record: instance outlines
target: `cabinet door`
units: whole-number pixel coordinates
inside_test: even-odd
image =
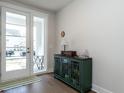
[[[62,58],[61,60],[62,66],[61,73],[62,71],[61,75],[64,79],[68,80],[69,78],[69,74],[70,64],[69,66],[70,62],[68,58]]]
[[[60,63],[60,58],[58,57],[53,58],[55,59],[55,63],[54,72],[55,74],[60,75],[60,67],[61,63],[60,65],[61,61]]]
[[[71,60],[71,83],[77,88],[81,87],[80,86],[80,71],[79,66],[80,68],[80,62],[77,61],[79,60]]]

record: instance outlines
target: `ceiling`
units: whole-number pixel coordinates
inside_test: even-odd
[[[72,1],[74,0],[11,0],[14,1],[25,4],[38,8],[47,10],[54,11],[54,12],[58,11],[68,4]]]

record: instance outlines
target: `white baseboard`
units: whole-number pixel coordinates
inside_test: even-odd
[[[99,86],[95,84],[92,85],[92,90],[98,93],[114,93],[112,92],[111,91]]]
[[[49,72],[54,72],[53,68],[49,68],[48,71]]]

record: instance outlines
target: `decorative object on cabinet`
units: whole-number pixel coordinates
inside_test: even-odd
[[[87,49],[84,49],[81,55],[78,55],[82,58],[89,58],[89,53]]]
[[[84,93],[88,91],[92,88],[92,58],[85,58],[73,57],[69,57],[58,54],[55,54],[54,57],[55,62],[54,73],[54,77],[60,80],[61,80],[75,89],[79,91],[81,92],[79,93]]]
[[[75,51],[61,51],[61,53],[62,55],[72,57],[77,56],[77,52]]]

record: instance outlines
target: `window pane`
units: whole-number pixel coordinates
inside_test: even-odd
[[[26,47],[26,38],[18,37],[6,36],[6,47]]]
[[[16,25],[6,24],[6,35],[10,35],[19,36],[25,36],[26,34],[26,27],[24,26],[20,26]]]
[[[26,26],[26,16],[21,15],[13,13],[7,12],[6,13],[6,23],[17,24],[18,25],[22,25]]]
[[[35,51],[37,55],[44,55],[44,19],[38,17],[34,17],[34,24],[33,31],[33,35],[34,39],[33,37],[34,45],[33,44],[34,47],[34,51]]]
[[[44,19],[39,17],[34,17],[33,20],[34,25],[33,26],[33,45],[34,55],[33,53],[34,57],[33,55],[34,61],[33,59],[34,63],[34,68],[33,69],[34,73],[37,73],[42,71],[46,69],[45,67],[44,60]]]
[[[9,12],[6,12],[6,71],[10,71],[17,70],[26,69],[26,16],[22,15]]]
[[[6,48],[6,57],[17,58],[25,58],[26,56],[26,48],[22,47],[16,47],[12,48],[8,47],[10,48]]]
[[[6,59],[6,64],[7,62],[6,67],[6,71],[10,71],[17,70],[26,69],[26,59],[18,59],[8,58],[10,59]]]

